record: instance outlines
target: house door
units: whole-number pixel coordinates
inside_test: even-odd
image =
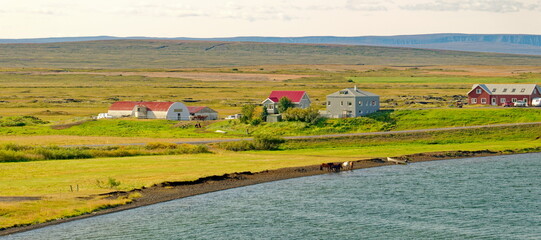
[[[177,113],[177,120],[181,120],[181,113]]]
[[[496,102],[496,98],[491,98],[491,105],[496,105],[497,103]]]

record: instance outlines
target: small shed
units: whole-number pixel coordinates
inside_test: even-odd
[[[218,119],[218,115],[217,111],[205,106],[189,106],[188,108],[191,120],[216,120]]]
[[[189,120],[189,111],[187,107],[182,103],[178,102],[154,102],[132,101],[122,101],[113,103],[109,109],[107,114],[113,118],[129,117],[133,117],[141,119],[156,119],[179,120]]]

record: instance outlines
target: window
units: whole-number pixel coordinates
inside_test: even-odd
[[[477,99],[476,98],[472,98],[471,101],[472,104],[476,104],[477,103]]]
[[[270,109],[274,109],[274,105],[272,104],[270,105],[268,105],[269,110]]]
[[[327,105],[330,106],[331,104],[330,100],[329,102],[328,100]]]
[[[521,90],[521,94],[523,92],[525,92],[525,88],[522,88]],[[535,89],[534,92],[535,94]]]
[[[514,87],[511,91],[511,92],[515,92],[516,90]]]
[[[183,112],[182,110],[184,109],[174,109],[174,112],[178,113]]]
[[[481,98],[481,102],[482,104],[486,104],[487,102],[486,98]]]
[[[340,91],[340,94],[348,94],[348,91],[346,90],[342,91]]]
[[[362,103],[363,103],[361,99],[359,102],[358,100],[358,105],[361,105],[362,107]]]
[[[500,103],[506,103],[506,99],[505,98],[501,98],[500,101]]]
[[[343,106],[344,104],[343,100],[342,102],[341,100],[340,105]]]
[[[504,87],[503,92],[507,92],[507,88],[505,88]]]
[[[517,98],[512,98],[512,102],[514,103],[517,102]]]
[[[376,101],[372,101],[372,106],[375,106],[376,105]]]
[[[492,92],[496,92],[497,89],[495,88],[493,88]]]
[[[523,98],[523,102],[527,102],[526,103],[528,102],[528,98]]]
[[[481,89],[476,89],[476,94],[481,94]]]
[[[347,102],[348,106],[352,106],[352,102],[348,102],[350,101]]]

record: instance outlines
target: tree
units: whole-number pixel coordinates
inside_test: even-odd
[[[262,106],[262,111],[260,117],[263,122],[265,122],[267,118],[268,114],[266,106]]]
[[[293,107],[294,105],[290,99],[286,97],[281,97],[283,98],[279,99],[278,106],[277,106],[279,114],[284,112],[288,109]]]
[[[283,119],[286,121],[296,121],[305,122],[309,124],[316,124],[321,117],[317,109],[313,108],[314,107],[310,107],[306,109],[294,108],[289,109],[283,113]]]
[[[247,123],[251,121],[253,117],[255,110],[256,106],[251,104],[248,104],[243,106],[241,112],[242,116],[240,119],[241,122],[243,123]]]

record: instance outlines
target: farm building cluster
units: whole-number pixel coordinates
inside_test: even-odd
[[[206,106],[187,106],[180,102],[155,102],[133,101],[120,101],[112,104],[107,113],[98,115],[98,118],[115,118],[130,117],[142,119],[161,119],[185,121],[190,120],[218,120],[218,112]],[[541,88],[535,84],[475,84],[468,93],[468,104],[473,105],[479,104],[483,105],[506,106],[541,106]],[[325,103],[326,109],[319,112],[323,116],[329,118],[345,118],[366,116],[380,110],[380,96],[376,94],[359,89],[355,86],[351,88],[346,88],[327,95]],[[281,117],[279,106],[281,99],[286,98],[291,102],[291,108],[305,109],[310,107],[312,102],[306,91],[271,91],[270,95],[260,103],[268,113],[267,121],[272,122],[280,121]],[[238,119],[241,114],[234,114],[225,119]]]
[[[107,113],[98,118],[114,118],[131,117],[141,119],[161,119],[185,121],[192,120],[214,120],[218,119],[218,113],[213,109],[206,107],[188,107],[180,102],[164,102],[120,101],[112,104]]]

